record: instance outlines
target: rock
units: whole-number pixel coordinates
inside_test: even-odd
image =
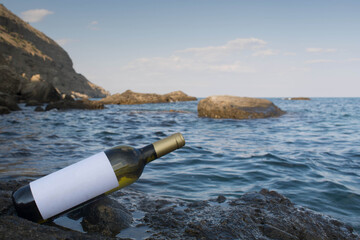
[[[158,103],[163,103],[181,101],[192,101],[197,99],[193,97],[191,97],[180,91],[178,91],[170,93],[164,95],[148,93],[137,93],[130,90],[128,90],[123,93],[119,94],[114,94],[98,101],[104,104],[135,104]]]
[[[23,79],[17,74],[13,68],[9,67],[7,61],[3,58],[1,54],[0,55],[0,92],[3,92],[12,95],[14,95],[18,93],[20,89]]]
[[[0,92],[0,106],[7,108],[8,110],[13,111],[21,110],[19,106],[17,104],[15,97],[5,93]]]
[[[73,109],[82,109],[93,110],[104,109],[104,104],[100,103],[96,101],[92,101],[84,99],[85,100],[79,100],[73,101],[75,100],[70,101],[66,100],[56,101],[58,102],[52,102],[47,105],[45,110],[48,111],[52,109],[64,110]]]
[[[33,99],[28,101],[27,102],[25,106],[40,106],[44,104],[42,103],[41,103],[36,100]]]
[[[40,106],[38,106],[33,110],[37,112],[41,112],[46,111]]]
[[[68,230],[70,229],[62,229],[58,227],[43,224],[39,224],[20,218],[16,216],[8,216],[0,216],[0,239],[15,240],[21,239],[36,240],[61,239],[65,240],[66,239],[92,240],[113,239],[111,238],[107,238],[100,235],[83,234],[79,232]]]
[[[285,113],[270,101],[265,99],[251,98],[244,97],[226,96],[212,96],[201,100],[198,104],[198,116],[201,117],[219,118],[236,119],[253,119],[258,118],[277,117],[282,115]]]
[[[175,91],[164,95],[165,97],[171,99],[169,100],[173,102],[188,101],[195,101],[198,99],[195,97],[189,96],[183,92],[181,91]]]
[[[91,97],[104,97],[110,94],[102,88],[90,82],[82,75],[75,72],[72,61],[67,53],[53,40],[18,17],[1,4],[0,7],[0,53],[8,62],[9,66],[14,69],[17,75],[21,76],[30,82],[31,80],[36,81],[41,79],[52,85],[62,93],[70,94],[73,92],[84,94]]]
[[[288,100],[312,100],[310,98],[306,97],[296,97],[292,98],[288,98]]]
[[[133,219],[131,214],[125,207],[115,200],[111,199],[107,197],[100,198],[100,200],[90,204],[82,209],[83,215],[83,219],[81,224],[83,228],[86,232],[91,232],[100,233],[105,236],[115,236],[123,230],[130,226]]]
[[[219,203],[222,203],[226,201],[226,197],[222,195],[219,195],[215,201]]]
[[[2,106],[0,106],[0,114],[9,114],[10,113],[10,109],[9,111],[8,107]]]
[[[27,101],[35,101],[43,103],[48,102],[54,101],[58,101],[62,99],[62,97],[60,93],[52,84],[45,81],[34,81],[32,82],[28,82],[20,89],[21,98]]]
[[[73,217],[77,219],[83,218],[81,225],[87,233],[76,232],[57,225],[56,223],[38,224],[16,217],[10,198],[12,191],[27,183],[29,181],[1,181],[0,186],[0,239],[105,239],[109,236],[115,236],[119,230],[120,232],[116,239],[121,239],[121,230],[125,228],[133,231],[126,231],[136,234],[135,239],[210,239],[262,239],[266,240],[285,239],[297,239],[310,240],[317,239],[328,240],[332,239],[347,240],[359,240],[360,236],[349,226],[337,220],[302,207],[297,207],[288,199],[277,192],[264,189],[259,192],[246,193],[238,198],[226,198],[220,195],[216,200],[187,201],[179,198],[161,197],[137,191],[130,188],[126,188],[114,193],[110,197],[106,197],[77,210]],[[131,216],[137,214],[136,218]]]
[[[14,240],[23,239],[36,240],[59,239],[68,239],[91,240],[97,240],[114,239],[100,235],[86,234],[78,232],[58,226],[52,223],[40,224],[35,223],[21,218],[17,216],[14,208],[12,203],[11,196],[12,192],[20,187],[25,185],[29,183],[28,179],[21,181],[0,181],[0,239]]]
[[[241,197],[236,199],[226,199],[227,204],[223,203],[219,204],[212,204],[208,201],[196,201],[191,203],[187,203],[179,199],[166,200],[166,206],[157,204],[161,199],[147,196],[140,197],[136,202],[132,197],[131,204],[137,204],[137,208],[145,212],[144,222],[151,228],[151,239],[267,239],[303,239],[307,240],[314,239],[359,239],[359,235],[354,232],[351,227],[342,223],[338,224],[333,223],[334,219],[302,208],[297,208],[288,199],[276,192],[263,189],[262,191],[253,193],[245,194]],[[180,215],[178,209],[184,209]],[[221,196],[221,203],[224,199]],[[164,207],[168,210],[163,211]]]
[[[63,100],[68,101],[75,101],[75,98],[71,95],[67,94],[63,94],[62,96]]]

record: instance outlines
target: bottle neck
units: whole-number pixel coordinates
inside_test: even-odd
[[[139,149],[141,156],[141,157],[139,158],[144,159],[145,163],[146,164],[158,158],[158,157],[154,148],[153,144],[151,144]]]
[[[179,132],[168,137],[153,143],[143,148],[139,149],[141,153],[143,159],[145,160],[146,164],[150,162],[175,150],[184,146],[185,145],[185,141],[183,137]]]

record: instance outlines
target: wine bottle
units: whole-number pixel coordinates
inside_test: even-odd
[[[29,183],[12,193],[12,199],[16,210],[19,216],[35,222],[41,223],[67,212],[72,209],[77,208],[102,194],[108,194],[133,183],[140,177],[146,164],[185,145],[185,141],[181,133],[177,133],[139,149],[134,148],[127,146],[118,146],[97,154],[41,178]]]

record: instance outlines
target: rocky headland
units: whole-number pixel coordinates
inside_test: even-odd
[[[41,32],[37,30],[8,10],[4,5],[0,4],[0,92],[2,92],[2,100],[4,95],[15,99],[15,101],[26,101],[35,100],[41,102],[61,101],[65,95],[70,95],[74,97],[95,97],[100,98],[109,95],[107,91],[89,81],[83,76],[75,72],[72,61],[67,53],[54,41]],[[0,99],[2,109],[13,110]]]
[[[201,117],[217,118],[236,119],[252,119],[272,117],[277,117],[282,115],[286,113],[279,108],[270,101],[265,99],[242,97],[230,96],[224,95],[222,96],[211,96],[207,98],[201,100],[198,104],[198,116]]]
[[[100,100],[98,101],[104,104],[125,104],[130,105],[135,104],[158,103],[178,102],[181,101],[196,101],[197,99],[198,98],[189,96],[181,91],[177,91],[162,95],[161,94],[149,93],[140,93],[134,92],[130,90],[128,90],[120,94],[118,93],[107,97]]]
[[[66,217],[74,229],[79,227],[82,232],[76,231],[56,224],[56,221],[43,224],[34,223],[17,216],[11,201],[11,192],[29,181],[1,181],[0,186],[0,239],[115,239],[236,239],[262,239],[309,240],[320,239],[324,240],[343,239],[351,240],[360,239],[359,235],[354,231],[352,227],[328,216],[317,213],[302,207],[296,206],[288,199],[277,192],[264,189],[259,192],[246,193],[238,198],[227,198],[221,195],[214,199],[191,201],[168,197],[163,197],[147,194],[128,188],[123,189],[107,197],[102,198],[88,205],[70,213]]]
[[[54,41],[41,32],[34,28],[12,13],[4,6],[0,3],[0,114],[10,113],[12,111],[21,110],[16,103],[25,102],[27,106],[37,106],[36,111],[50,110],[55,108],[59,110],[76,109],[103,109],[105,104],[129,104],[160,103],[184,101],[195,101],[196,97],[191,97],[180,91],[172,92],[164,95],[154,94],[136,93],[129,90],[121,94],[115,94],[110,96],[109,92],[87,80],[84,76],[75,72],[72,62],[68,54]],[[99,101],[95,101],[85,100],[89,98],[104,98]],[[79,97],[83,100],[74,100]],[[46,106],[42,107],[45,102]]]

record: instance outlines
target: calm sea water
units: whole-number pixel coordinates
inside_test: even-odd
[[[185,147],[151,163],[145,169],[141,179],[131,186],[146,192],[189,199],[208,199],[222,194],[230,198],[240,196],[245,192],[256,191],[265,188],[278,191],[296,203],[325,214],[331,215],[351,225],[360,233],[360,98],[316,98],[309,101],[291,101],[280,99],[269,99],[288,113],[282,117],[256,120],[225,120],[202,118],[197,118],[197,102],[133,105],[108,105],[106,110],[92,111],[76,110],[66,111],[34,112],[32,107],[21,106],[24,110],[0,116],[0,180],[30,178],[34,179],[62,168],[98,152],[117,145],[131,145],[135,147],[141,147],[176,132],[182,132],[186,140]],[[168,112],[174,110],[183,112]]]

